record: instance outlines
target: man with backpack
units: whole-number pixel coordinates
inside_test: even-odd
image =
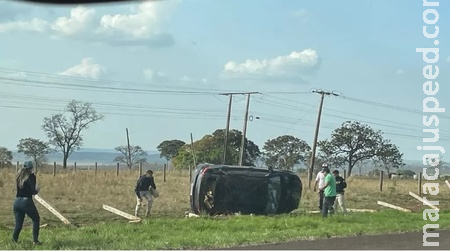
[[[347,212],[347,210],[345,206],[344,194],[344,190],[347,186],[347,184],[344,178],[340,176],[339,175],[339,171],[334,169],[333,174],[335,176],[336,184],[336,198],[334,206],[335,210],[337,210],[337,205],[339,204],[341,210],[345,215]]]
[[[135,193],[137,197],[137,204],[135,210],[135,216],[138,217],[139,209],[140,211],[142,204],[143,206],[143,198],[145,198],[147,202],[146,204],[147,206],[146,210],[145,217],[149,217],[150,213],[153,203],[153,198],[158,196],[158,194],[156,190],[156,186],[154,181],[153,172],[152,170],[148,170],[145,174],[140,177],[139,178],[136,184],[135,189]]]

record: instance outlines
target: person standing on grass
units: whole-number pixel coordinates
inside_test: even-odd
[[[137,182],[135,188],[135,193],[137,197],[137,204],[135,208],[135,216],[138,217],[139,209],[140,211],[142,204],[143,206],[143,198],[145,198],[147,202],[146,205],[147,205],[146,210],[145,216],[148,217],[150,214],[153,203],[154,194],[156,197],[157,195],[156,186],[154,181],[153,172],[152,170],[148,170],[145,174],[140,177]]]
[[[318,185],[319,188],[324,186],[324,182],[325,176],[323,172],[324,169],[328,167],[326,163],[325,162],[322,166],[322,170],[317,174],[315,182],[314,191],[315,193]],[[321,193],[319,190],[319,210],[322,211],[324,198],[323,190]]]
[[[347,184],[344,178],[340,176],[339,177],[339,172],[338,170],[334,170],[333,173],[334,176],[336,181],[336,199],[334,204],[334,208],[337,209],[337,205],[339,204],[341,210],[345,215],[347,212],[347,210],[345,206],[344,189],[347,187]]]
[[[17,191],[15,200],[13,206],[13,210],[15,218],[15,226],[12,239],[16,244],[23,226],[25,215],[28,215],[31,219],[33,223],[32,233],[33,239],[33,244],[38,245],[42,244],[39,240],[40,216],[34,203],[32,196],[37,194],[39,192],[39,188],[36,183],[36,176],[32,171],[33,167],[33,163],[30,161],[26,161],[23,166],[18,172],[16,179],[16,185]]]
[[[322,212],[324,218],[328,216],[328,211],[331,210],[333,214],[334,213],[333,206],[336,199],[336,182],[335,178],[330,172],[329,168],[324,168],[323,170],[325,177],[324,181],[325,183],[323,187],[320,187],[319,193],[322,191],[324,194],[324,199]]]

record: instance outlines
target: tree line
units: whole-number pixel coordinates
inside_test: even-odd
[[[384,137],[382,131],[373,129],[368,125],[355,121],[345,121],[341,126],[333,131],[330,138],[319,142],[314,169],[319,171],[322,163],[326,162],[331,166],[337,168],[345,168],[349,177],[357,164],[371,161],[376,166],[385,170],[389,173],[405,165],[403,161],[403,154],[396,145]],[[244,142],[245,148],[243,159],[243,166],[265,165],[280,169],[293,170],[296,165],[302,165],[309,168],[312,152],[307,142],[292,135],[283,135],[266,141],[261,149],[257,144],[246,138]],[[171,161],[176,168],[186,168],[194,163],[194,150],[197,163],[221,164],[224,150],[225,129],[217,129],[211,134],[206,135],[192,144],[187,144],[178,139],[162,141],[157,147],[161,156]],[[229,142],[225,165],[238,165],[242,134],[239,130],[229,130],[228,142]]]
[[[349,177],[354,167],[369,161],[390,173],[394,170],[404,166],[403,155],[395,144],[384,137],[382,131],[373,129],[368,125],[355,121],[345,121],[341,126],[333,131],[330,138],[318,142],[318,149],[314,169],[320,169],[320,165],[325,162],[334,167],[345,168]],[[44,118],[42,128],[47,137],[48,142],[33,138],[25,138],[20,140],[18,146],[18,152],[22,153],[33,160],[38,167],[45,163],[47,154],[57,151],[61,152],[63,156],[63,168],[67,168],[67,162],[71,154],[83,145],[83,137],[82,132],[88,129],[90,125],[103,119],[104,116],[96,111],[91,104],[73,100],[66,106],[64,111]],[[282,135],[265,142],[262,149],[252,141],[245,138],[244,145],[243,166],[265,165],[280,169],[293,170],[296,165],[302,164],[308,168],[312,154],[311,149],[307,142],[292,135]],[[222,163],[224,149],[225,129],[217,129],[211,134],[205,135],[200,139],[190,144],[178,139],[165,140],[157,146],[160,156],[171,162],[175,168],[182,169],[194,165],[194,149],[196,163],[207,163],[218,164]],[[140,146],[132,145],[122,145],[115,148],[119,155],[113,161],[124,163],[130,168],[137,163],[146,163],[147,153]],[[242,136],[242,132],[234,129],[229,131],[226,165],[238,165]],[[13,158],[12,152],[0,146],[0,167],[10,166]]]

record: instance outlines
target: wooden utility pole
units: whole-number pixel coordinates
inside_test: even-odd
[[[226,128],[224,144],[224,149],[222,161],[222,164],[225,165],[226,161],[226,157],[228,146],[228,140],[229,128],[231,116],[232,102],[233,94],[223,94],[225,95],[229,95],[229,100],[227,116]],[[196,167],[195,165],[194,169]]]
[[[316,125],[314,138],[312,148],[312,153],[310,163],[310,168],[308,180],[308,187],[311,188],[311,182],[313,177],[313,173],[315,162],[315,158],[317,143],[320,125],[323,103],[325,95],[329,96],[330,95],[338,96],[338,95],[332,92],[328,92],[320,90],[313,90],[312,93],[317,93],[321,95],[321,98],[318,112],[317,121]]]
[[[195,169],[197,165],[196,162],[196,158],[194,145],[193,141],[193,137],[192,133],[190,133],[191,143],[191,148],[193,156],[193,161],[194,167]]]
[[[127,157],[128,161],[128,165],[129,169],[133,168],[130,166],[132,165],[131,158],[131,149],[129,137],[128,128],[126,128],[127,143],[128,149],[128,157],[127,155],[128,159]]]
[[[235,93],[223,93],[219,95],[222,95],[229,96],[228,112],[227,116],[227,120],[225,136],[224,145],[224,150],[223,155],[222,164],[225,164],[226,163],[226,159],[228,148],[228,144],[229,128],[231,116],[232,99],[233,95],[243,95],[258,94],[258,92],[237,92]],[[248,117],[248,112],[246,112],[246,120],[244,126],[245,129]],[[242,148],[241,146],[241,150],[242,152]]]
[[[243,165],[243,161],[245,149],[245,142],[247,127],[248,120],[249,114],[248,116],[249,110],[249,106],[250,102],[251,94],[257,94],[255,93],[248,93],[247,96],[246,112],[245,113],[244,124],[243,129],[241,142],[241,146],[239,160],[239,166],[241,166]]]

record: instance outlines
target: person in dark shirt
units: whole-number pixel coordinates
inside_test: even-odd
[[[43,244],[39,240],[40,216],[34,203],[32,196],[37,194],[39,192],[39,188],[36,183],[36,176],[32,171],[33,167],[33,163],[30,161],[26,161],[23,166],[18,172],[16,179],[16,185],[17,189],[16,198],[14,202],[13,209],[14,214],[15,218],[15,226],[12,238],[14,242],[17,242],[21,231],[23,226],[25,215],[27,215],[32,219],[33,225],[32,232],[33,238],[33,242],[35,245],[39,245]]]
[[[143,198],[145,198],[147,202],[146,205],[147,205],[146,210],[145,216],[147,217],[151,214],[150,213],[153,203],[153,197],[157,195],[156,186],[154,181],[153,172],[152,170],[148,170],[145,175],[141,176],[138,180],[135,187],[135,193],[137,197],[137,204],[135,208],[135,216],[138,217],[139,209],[140,211],[142,204],[143,206]]]
[[[341,210],[344,214],[347,213],[347,208],[346,210],[345,203],[344,190],[347,186],[347,184],[344,178],[340,176],[339,175],[339,171],[334,169],[333,174],[335,176],[336,184],[336,198],[335,202],[334,209],[337,210],[337,205],[339,204]]]

